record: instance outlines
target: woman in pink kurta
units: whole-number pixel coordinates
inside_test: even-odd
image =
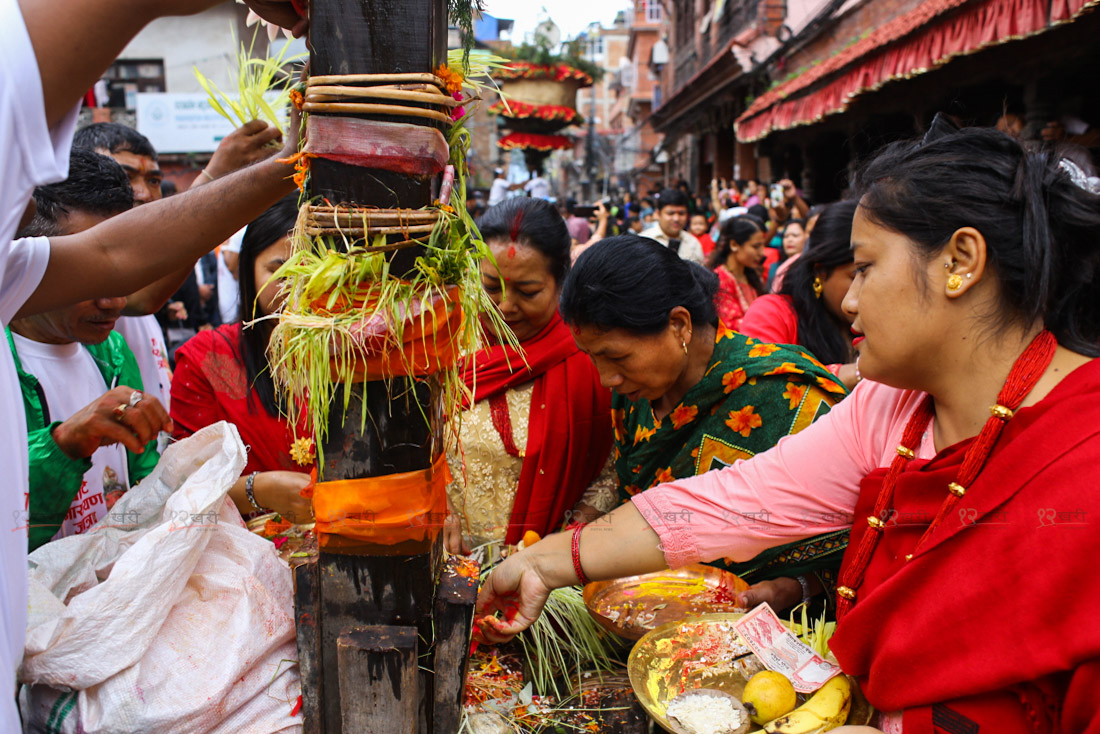
[[[851,319],[844,311],[842,303],[854,276],[850,244],[852,223],[856,208],[856,201],[832,203],[822,211],[808,243],[793,265],[779,292],[761,296],[752,303],[741,324],[740,333],[772,343],[800,345],[822,362],[851,389],[858,380],[854,363],[855,352],[852,346]]]
[[[920,734],[973,731],[1003,734],[1100,732],[1100,628],[1094,622],[1100,589],[1089,581],[1100,544],[1092,524],[1100,509],[1100,496],[1091,485],[1100,456],[1100,303],[1093,285],[1100,280],[1100,183],[1051,150],[1035,150],[991,129],[954,130],[938,117],[923,142],[892,145],[861,176],[862,197],[851,229],[856,275],[843,304],[853,323],[861,371],[869,380],[808,430],[781,440],[774,449],[708,475],[660,485],[610,514],[604,525],[548,537],[494,569],[482,589],[479,611],[508,611],[504,618],[482,616],[479,627],[490,641],[505,640],[530,624],[554,586],[641,573],[718,555],[741,559],[797,537],[850,525],[852,534],[838,586],[838,627],[829,644],[845,672],[856,677],[887,731]]]

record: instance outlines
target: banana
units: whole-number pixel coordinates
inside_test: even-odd
[[[842,674],[831,679],[799,708],[766,724],[763,729],[770,734],[817,734],[839,727],[845,723],[850,711],[852,699],[851,682]]]

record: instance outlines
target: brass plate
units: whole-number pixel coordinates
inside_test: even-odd
[[[717,689],[741,699],[747,681],[736,668],[722,663],[741,652],[739,636],[733,629],[733,623],[745,615],[725,613],[705,615],[665,625],[649,632],[636,643],[628,658],[628,672],[635,694],[649,715],[666,730],[673,731],[665,715],[669,701],[684,690],[699,688]],[[873,709],[862,694],[855,679],[850,677],[853,689],[853,701],[847,724],[864,725],[870,721]],[[748,731],[759,731],[763,728],[753,724]],[[799,696],[799,706],[805,697]]]
[[[710,566],[694,564],[682,568],[588,584],[583,591],[583,598],[589,612],[598,623],[606,629],[625,638],[636,640],[651,630],[666,624],[709,613],[744,611],[735,603],[736,595],[749,588],[748,584],[730,572]]]

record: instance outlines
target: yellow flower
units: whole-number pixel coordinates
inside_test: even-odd
[[[733,330],[728,328],[724,323],[720,321],[716,337],[716,342],[720,341],[724,338],[731,338],[736,334]]]
[[[295,440],[290,449],[290,456],[299,466],[305,466],[313,464],[315,460],[315,455],[313,438],[303,437]]]
[[[786,389],[782,396],[789,399],[789,409],[794,410],[802,400],[806,390],[806,386],[791,382],[787,382]]]
[[[697,406],[687,406],[681,405],[674,410],[670,416],[673,423],[673,430],[678,429],[694,420],[698,414],[698,410]]]
[[[724,392],[728,394],[740,387],[746,382],[746,374],[743,368],[739,368],[722,376],[722,382],[724,386]]]
[[[752,358],[764,357],[769,356],[780,349],[777,345],[764,343],[754,345],[749,353],[749,357]]]
[[[656,428],[646,429],[641,426],[637,426],[633,442],[634,446],[643,441],[648,441],[656,432]]]
[[[731,411],[728,418],[724,423],[733,431],[739,433],[744,437],[748,437],[753,429],[762,425],[762,420],[760,415],[754,412],[754,406],[748,405],[739,410]]]

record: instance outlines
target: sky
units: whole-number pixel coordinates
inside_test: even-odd
[[[512,19],[516,22],[512,40],[517,43],[523,41],[525,33],[532,31],[543,18],[549,15],[562,31],[563,40],[575,36],[593,21],[601,21],[605,27],[609,26],[619,11],[631,6],[630,0],[488,0],[485,4],[486,12],[495,17]]]

